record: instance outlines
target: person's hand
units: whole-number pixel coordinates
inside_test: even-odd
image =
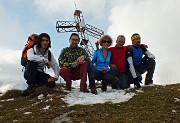
[[[50,61],[48,61],[48,63],[46,65],[49,70],[50,67]]]
[[[148,48],[148,45],[144,44],[140,44],[145,48]]]
[[[134,84],[135,84],[137,88],[141,88],[140,84],[141,82],[140,78],[136,77],[137,78],[133,78]]]
[[[84,55],[82,55],[78,58],[77,58],[76,62],[77,60],[77,64],[83,64],[85,60],[84,57]]]
[[[112,64],[111,63],[111,67],[116,67],[116,65]]]
[[[97,42],[99,41],[95,42],[95,45],[98,50],[99,48],[99,42]]]
[[[137,77],[132,79],[134,80],[132,81],[137,82],[141,82],[141,80]]]
[[[59,79],[52,77],[51,76],[48,80],[48,82],[57,81]]]

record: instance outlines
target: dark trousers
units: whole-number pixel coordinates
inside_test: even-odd
[[[113,66],[115,67],[111,67],[111,73],[116,80],[116,81],[118,88],[122,89],[126,89],[131,86],[130,85],[128,82],[128,78],[127,73],[120,73],[117,67]]]
[[[105,86],[109,84],[113,86],[117,86],[115,84],[115,80],[111,74],[110,73],[110,72],[103,73],[102,71],[98,71],[95,67],[94,65],[89,65],[88,70],[89,84],[89,86],[90,88],[95,87],[95,80],[101,81],[102,79],[102,85],[106,85]]]
[[[81,89],[86,89],[87,87],[87,82],[86,84],[87,80],[87,73],[88,63],[86,60],[83,64],[79,65],[75,68],[71,68],[63,67],[60,69],[60,74],[62,78],[66,81],[66,86],[67,88],[71,88],[72,81],[70,80],[77,80],[81,79],[80,86]]]
[[[38,70],[37,69],[38,63],[36,62],[28,61],[27,66],[26,64],[26,69],[24,73],[24,77],[27,81],[25,82],[29,85],[40,85],[38,86],[46,85],[47,87],[51,87],[51,88],[55,87],[55,82],[56,81],[48,82],[48,80],[51,76],[50,75],[43,72],[36,71]]]
[[[137,78],[138,76],[139,80],[142,80],[142,76],[140,76],[146,72],[147,72],[145,79],[145,84],[152,83],[153,83],[153,75],[155,70],[155,66],[156,64],[154,59],[146,57],[144,57],[142,61],[142,64],[138,66],[133,66],[135,67],[135,71],[137,75]],[[129,74],[130,76],[129,75],[129,80],[132,84],[132,79],[133,79],[131,74]]]

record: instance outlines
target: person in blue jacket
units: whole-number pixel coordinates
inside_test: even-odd
[[[109,84],[113,85],[115,81],[113,77],[110,73],[110,63],[111,53],[108,49],[110,45],[111,47],[112,42],[112,38],[108,35],[104,35],[99,39],[99,43],[101,47],[102,48],[95,50],[95,51],[92,58],[88,71],[89,82],[89,86],[91,90],[91,93],[96,94],[97,94],[97,92],[95,84],[95,80],[101,81],[102,87],[101,86],[102,91],[106,91],[107,89],[107,85]]]
[[[141,88],[140,82],[142,81],[142,77],[141,75],[146,72],[147,72],[145,79],[145,85],[153,84],[153,76],[155,68],[155,56],[151,53],[144,47],[141,44],[141,38],[139,34],[137,33],[136,33],[131,36],[132,44],[131,48],[130,46],[127,52],[127,59],[129,66],[130,75],[129,77],[130,81],[132,81],[137,89],[140,88]]]

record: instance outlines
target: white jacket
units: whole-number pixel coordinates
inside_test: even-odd
[[[38,49],[37,45],[33,46],[35,47],[29,49],[27,52],[27,59],[34,62],[38,62],[38,66],[37,70],[41,72],[44,72],[44,70],[46,66],[46,65],[48,62],[48,49],[47,52],[46,51],[45,55],[41,55]],[[53,54],[51,53],[50,67],[53,69],[54,73],[54,78],[57,78],[58,80],[59,74],[59,67],[57,62],[56,59],[55,59]]]

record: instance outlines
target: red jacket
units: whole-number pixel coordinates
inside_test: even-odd
[[[123,73],[127,72],[127,67],[126,56],[127,48],[128,50],[129,46],[124,46],[120,48],[121,47],[117,47],[117,45],[114,47],[110,47],[109,50],[110,50],[112,54],[111,59],[111,64],[117,65],[115,66],[118,68],[119,72]]]

